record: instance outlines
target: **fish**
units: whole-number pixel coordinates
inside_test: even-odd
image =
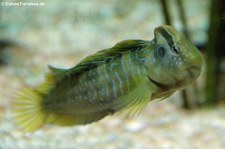
[[[75,125],[84,125],[99,121],[105,117],[110,115],[123,113],[125,116],[130,117],[137,115],[145,108],[150,101],[157,99],[162,100],[169,97],[175,92],[183,89],[197,80],[201,73],[203,64],[203,56],[193,43],[192,43],[172,27],[167,25],[162,25],[154,28],[154,38],[151,40],[125,40],[116,44],[112,48],[105,49],[85,58],[79,63],[73,67],[68,69],[57,68],[49,65],[50,72],[47,73],[45,81],[36,87],[28,87],[23,89],[18,94],[14,101],[14,115],[16,122],[21,129],[27,132],[32,132],[46,125],[72,126]]]

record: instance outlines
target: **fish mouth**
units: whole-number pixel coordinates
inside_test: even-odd
[[[166,86],[166,85],[159,82],[153,79],[149,76],[148,77],[148,78],[150,81],[152,83],[163,90],[168,90],[168,86]]]
[[[186,70],[188,74],[189,77],[195,79],[193,78],[197,78],[197,77],[200,73],[201,68],[200,70],[199,66],[193,66],[187,69]]]
[[[194,65],[186,69],[182,69],[184,70],[181,72],[186,71],[186,75],[181,77],[173,77],[171,76],[174,80],[173,84],[171,81],[171,84],[164,84],[154,79],[148,75],[148,78],[152,84],[153,84],[159,88],[163,90],[169,90],[173,88],[176,88],[184,86],[184,84],[188,84],[188,82],[190,83],[197,79],[201,72],[201,67]],[[183,74],[182,72],[181,74]]]
[[[194,74],[190,69],[185,70],[187,71],[188,75],[190,78],[194,78],[195,75]]]

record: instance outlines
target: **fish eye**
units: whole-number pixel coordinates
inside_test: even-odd
[[[165,53],[165,48],[163,46],[159,46],[157,50],[157,52],[160,58],[164,58],[166,51]]]
[[[180,53],[180,49],[177,45],[173,45],[171,48],[172,52],[178,55]]]

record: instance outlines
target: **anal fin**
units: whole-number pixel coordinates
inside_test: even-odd
[[[54,124],[62,126],[66,126],[81,125],[89,124],[93,122],[95,122],[99,120],[108,115],[112,114],[110,110],[105,110],[103,111],[90,113],[80,114],[73,115],[61,114],[50,114],[48,118],[47,119],[47,123],[50,124]]]

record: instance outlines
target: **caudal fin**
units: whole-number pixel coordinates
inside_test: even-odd
[[[33,89],[29,88],[25,88],[20,92],[18,97],[16,98],[14,106],[15,117],[16,121],[21,128],[25,131],[30,132],[34,131],[42,126],[44,123],[46,115],[45,114],[42,110],[41,105],[42,99],[43,101],[41,94],[36,91]]]
[[[46,95],[50,89],[55,86],[54,85],[56,80],[56,75],[52,74],[54,73],[50,73],[46,75],[46,79],[45,80],[37,89],[27,88],[26,88],[22,90],[14,101],[14,109],[15,117],[16,121],[21,128],[25,131],[30,132],[34,131],[41,127],[46,123],[48,114],[44,112],[42,107],[43,95]]]

